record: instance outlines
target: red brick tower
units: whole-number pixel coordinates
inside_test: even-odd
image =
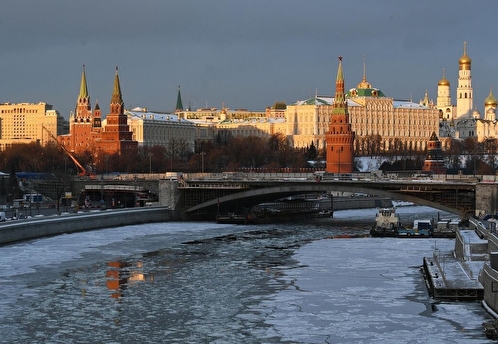
[[[110,103],[110,111],[106,118],[107,123],[106,124],[105,129],[101,134],[101,141],[97,144],[100,152],[110,154],[117,153],[121,154],[131,151],[137,151],[138,147],[138,143],[131,138],[133,134],[127,123],[127,116],[124,112],[124,103],[122,97],[117,66],[114,81],[114,88]]]
[[[82,77],[81,78],[80,89],[75,109],[74,117],[70,126],[70,134],[58,136],[59,142],[69,151],[78,154],[88,151],[95,153],[96,147],[96,142],[100,136],[101,126],[101,112],[97,103],[94,111],[92,111],[86,78],[85,66],[83,65]]]
[[[80,87],[80,91],[78,97],[75,111],[74,120],[71,124],[70,133],[72,134],[68,137],[70,141],[68,149],[73,152],[80,153],[86,150],[90,150],[92,145],[90,137],[93,115],[87,85],[86,78],[85,65],[83,65]]]
[[[441,143],[438,138],[435,132],[433,132],[427,144],[427,157],[424,162],[422,169],[424,171],[430,171],[436,174],[446,174],[447,170],[443,157]]]
[[[339,57],[338,73],[337,73],[335,98],[330,118],[329,130],[326,134],[326,172],[331,173],[349,173],[353,172],[354,149],[354,140],[355,134],[351,129],[347,104],[345,96],[345,86],[342,68],[342,57]]]

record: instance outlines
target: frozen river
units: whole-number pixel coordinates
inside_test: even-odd
[[[429,297],[420,270],[423,257],[431,255],[435,245],[439,249],[453,249],[453,240],[445,239],[352,238],[334,239],[334,235],[368,233],[375,215],[375,209],[336,212],[335,218],[305,219],[300,223],[251,226],[175,222],[123,227],[47,238],[0,247],[0,341],[8,343],[488,343],[480,324],[490,318],[479,303],[436,302]],[[424,207],[398,208],[404,222],[437,216],[437,211]]]

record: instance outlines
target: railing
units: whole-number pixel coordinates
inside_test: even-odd
[[[487,183],[498,183],[498,178],[491,175],[470,176],[464,175],[420,175],[418,174],[406,176],[396,173],[388,173],[358,172],[345,174],[318,172],[267,172],[263,173],[249,172],[233,172],[211,173],[185,173],[180,176],[186,181],[221,181],[225,180],[230,181],[267,180],[295,182],[306,181],[333,181],[337,180],[352,181],[390,181],[431,182],[440,183],[455,182],[478,183],[478,182]]]

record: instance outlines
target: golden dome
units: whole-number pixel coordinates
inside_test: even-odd
[[[488,96],[485,100],[484,103],[485,107],[488,106],[495,106],[495,108],[498,104],[497,100],[494,96],[492,92],[492,90],[490,90],[490,92]]]
[[[466,64],[470,65],[471,63],[471,58],[469,57],[465,54],[459,59],[459,64],[462,65],[462,64]]]
[[[438,86],[448,86],[448,87],[450,86],[450,82],[446,79],[445,74],[445,68],[443,68],[443,72],[442,79],[438,82]]]
[[[471,59],[467,54],[467,42],[464,42],[464,52],[462,56],[459,60],[459,64],[462,65],[470,65],[471,63]]]
[[[440,80],[439,79],[438,86],[450,86],[450,82],[444,77]]]

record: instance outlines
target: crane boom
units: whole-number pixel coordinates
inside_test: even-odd
[[[42,126],[43,128],[50,136],[61,148],[69,157],[78,168],[80,170],[79,175],[81,176],[85,176],[90,175],[80,162],[75,158],[67,148],[58,141],[56,137],[52,134],[50,130],[49,130],[44,126]]]

